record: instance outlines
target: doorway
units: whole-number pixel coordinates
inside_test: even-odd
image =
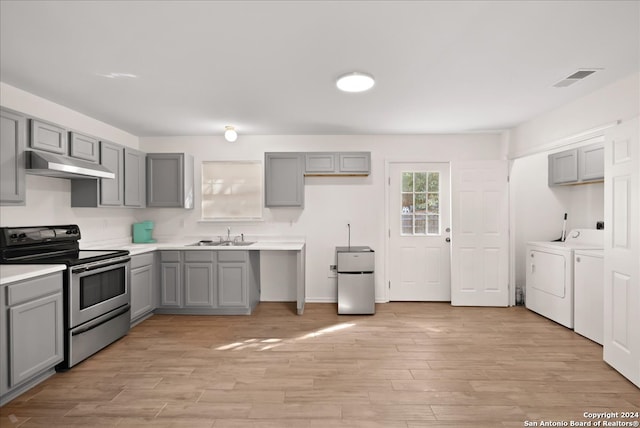
[[[450,166],[448,162],[390,162],[388,172],[388,245],[389,301],[451,301],[450,214]]]

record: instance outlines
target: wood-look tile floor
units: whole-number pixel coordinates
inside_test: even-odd
[[[183,316],[155,315],[132,329],[129,335],[67,372],[59,373],[0,409],[0,426],[95,427],[109,426],[212,427],[358,427],[362,428],[475,427],[523,427],[526,421],[585,421],[584,412],[640,411],[640,390],[602,361],[602,347],[522,307],[504,308],[478,308],[452,307],[447,303],[393,303],[378,305],[375,316],[338,316],[334,304],[307,304],[304,316],[296,316],[294,304],[261,303],[252,316]]]

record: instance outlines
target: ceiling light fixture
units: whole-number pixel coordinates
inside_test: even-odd
[[[234,142],[236,141],[238,136],[234,126],[225,126],[225,130],[224,135],[225,139],[229,142]]]
[[[375,82],[374,78],[370,75],[365,73],[357,72],[354,72],[343,75],[336,80],[336,85],[341,91],[348,92],[361,92],[366,91],[370,89],[374,86]]]

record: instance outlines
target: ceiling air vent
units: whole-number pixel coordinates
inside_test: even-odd
[[[560,81],[553,85],[553,86],[558,88],[565,87],[569,86],[585,78],[599,70],[597,69],[583,69],[577,71],[566,78]]]

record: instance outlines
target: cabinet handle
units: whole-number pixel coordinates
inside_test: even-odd
[[[580,262],[581,261],[580,257],[576,257],[576,262]]]

